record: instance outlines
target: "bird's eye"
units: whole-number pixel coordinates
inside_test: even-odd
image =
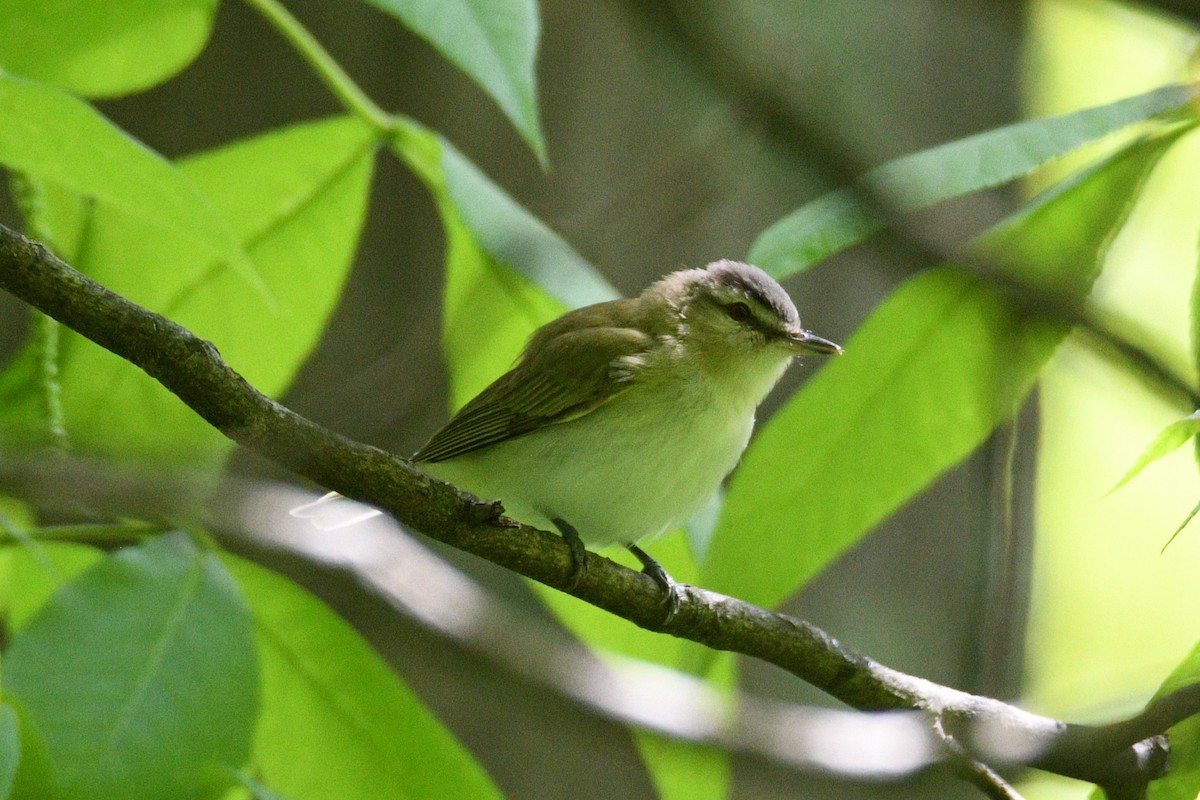
[[[753,316],[751,310],[747,304],[742,302],[734,302],[725,306],[725,310],[728,316],[737,323],[745,323],[751,320]]]

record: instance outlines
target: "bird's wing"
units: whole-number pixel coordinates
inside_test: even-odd
[[[414,461],[442,461],[528,433],[548,425],[579,417],[593,410],[627,389],[652,341],[651,336],[631,328],[596,326],[557,334],[528,350],[518,365],[499,378],[468,403],[413,456]]]

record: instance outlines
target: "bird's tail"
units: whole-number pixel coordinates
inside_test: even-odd
[[[324,531],[333,531],[353,525],[382,514],[380,510],[363,505],[336,492],[329,492],[316,500],[293,508],[289,512],[292,517],[309,520],[317,529]]]

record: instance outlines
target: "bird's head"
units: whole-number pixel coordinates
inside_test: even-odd
[[[740,358],[754,357],[785,362],[793,356],[809,353],[841,354],[841,346],[803,329],[794,303],[779,283],[759,268],[740,262],[721,259],[702,269],[683,270],[670,274],[647,289],[647,294],[656,294],[673,309],[678,319],[679,335],[686,347],[717,357]]]

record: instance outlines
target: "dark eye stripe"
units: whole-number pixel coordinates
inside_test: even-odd
[[[724,307],[727,315],[733,320],[740,323],[748,323],[754,320],[754,315],[750,308],[746,303],[738,301],[728,304]]]

